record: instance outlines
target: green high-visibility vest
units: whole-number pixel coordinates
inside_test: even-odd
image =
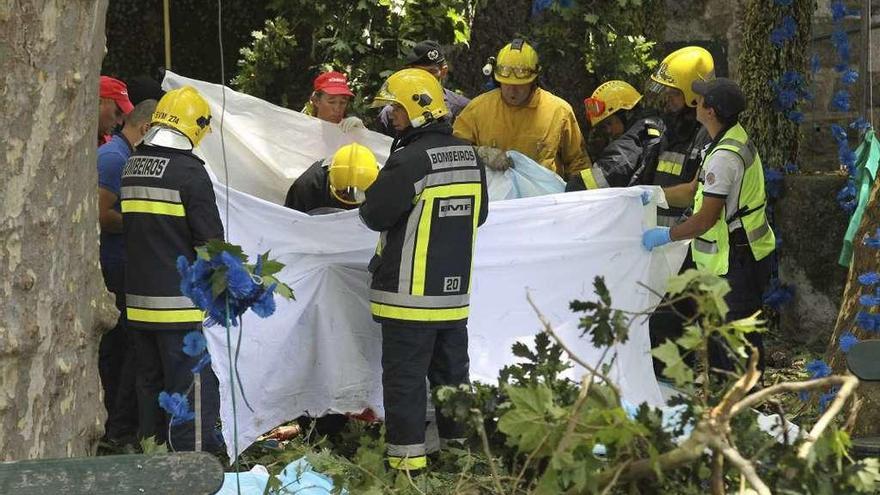
[[[709,152],[703,162],[704,172],[706,165],[715,153],[721,150],[727,150],[736,154],[741,160],[745,168],[738,200],[738,209],[734,212],[727,212],[725,206],[720,217],[710,230],[692,241],[691,249],[694,261],[699,268],[706,269],[717,275],[726,275],[729,267],[729,224],[739,219],[746,234],[750,248],[756,260],[761,260],[774,251],[776,242],[775,236],[768,222],[765,211],[766,205],[763,170],[761,160],[744,129],[739,123],[726,132],[714,147]],[[703,201],[703,184],[700,180],[695,198],[695,213],[701,209]]]

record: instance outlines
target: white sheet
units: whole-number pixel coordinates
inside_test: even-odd
[[[277,313],[265,320],[246,313],[237,368],[252,411],[246,407],[230,374],[225,328],[206,329],[213,368],[220,381],[222,430],[231,457],[235,457],[264,432],[304,413],[361,411],[368,406],[382,415],[379,326],[369,316],[367,265],[378,237],[361,223],[355,211],[312,217],[277,205],[289,184],[278,187],[281,175],[292,177],[331,151],[346,137],[334,127],[226,89],[227,110],[243,113],[226,117],[224,127],[231,190],[227,198],[223,169],[214,162],[222,155],[219,145],[219,87],[167,73],[165,87],[193,84],[209,99],[214,113],[214,133],[204,140],[202,150],[216,175],[215,191],[222,216],[228,211],[228,239],[253,256],[271,249],[273,256],[288,265],[279,276],[293,287],[297,301],[279,301]],[[641,281],[661,293],[670,274],[676,271],[684,255],[684,245],[674,244],[650,254],[639,245],[643,228],[655,224],[655,201],[643,206],[640,198],[646,187],[569,193],[491,203],[488,220],[477,236],[471,315],[469,323],[471,374],[473,380],[494,381],[500,368],[515,361],[509,347],[516,341],[530,341],[541,326],[525,299],[527,290],[569,345],[590,363],[598,360],[601,352],[579,336],[578,317],[567,309],[570,300],[593,300],[592,284],[594,276],[604,276],[616,308],[637,312],[655,305],[658,298],[637,284]],[[659,404],[663,401],[653,374],[646,318],[635,320],[627,345],[619,346],[612,374],[629,402]],[[232,392],[236,394],[237,450],[233,436]],[[382,143],[384,138],[362,130],[364,142]],[[232,328],[231,339],[234,346],[240,329]],[[583,370],[574,369],[570,375],[578,378]],[[320,128],[319,139],[307,136]]]

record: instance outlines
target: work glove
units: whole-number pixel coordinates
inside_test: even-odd
[[[651,191],[643,191],[641,194],[641,201],[643,206],[648,204],[652,201],[653,196]]]
[[[642,241],[642,245],[649,251],[650,251],[657,247],[662,246],[670,242],[671,242],[670,233],[670,227],[654,227],[643,232]]]
[[[477,146],[476,151],[478,155],[482,160],[486,166],[494,170],[502,172],[510,168],[513,164],[512,159],[503,151],[497,148],[486,146]]]
[[[342,132],[347,133],[356,128],[365,128],[363,121],[357,117],[351,116],[343,119],[339,124]]]

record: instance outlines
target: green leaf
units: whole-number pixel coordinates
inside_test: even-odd
[[[541,384],[536,386],[520,387],[509,386],[505,389],[509,397],[510,409],[503,414],[498,422],[498,429],[508,436],[508,443],[517,446],[520,452],[532,452],[538,447],[550,428],[555,427],[554,420],[559,418],[561,411],[553,403],[552,390],[545,385]]]
[[[675,342],[685,350],[696,350],[702,346],[704,339],[702,331],[698,326],[694,325],[686,326],[684,335],[676,340]]]
[[[140,441],[140,445],[142,453],[147,455],[156,454],[164,454],[168,453],[168,447],[164,444],[157,444],[155,437],[151,436]]]
[[[599,21],[599,16],[595,14],[588,14],[584,16],[584,21],[590,24],[595,24]]]
[[[861,460],[853,466],[857,471],[848,477],[848,482],[858,493],[874,493],[880,484],[880,459],[874,458],[869,458]]]
[[[215,298],[221,294],[227,287],[227,281],[226,279],[227,269],[224,267],[216,269],[211,275],[211,279],[212,296]]]
[[[668,340],[652,350],[652,355],[656,357],[666,365],[662,375],[672,379],[676,385],[682,385],[693,382],[694,378],[693,370],[682,360],[678,345]]]

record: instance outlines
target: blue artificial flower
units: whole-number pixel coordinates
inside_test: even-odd
[[[859,75],[858,71],[852,69],[848,69],[841,75],[841,81],[845,84],[849,85],[855,83],[858,79]]]
[[[784,177],[782,172],[776,169],[770,168],[764,168],[765,190],[769,198],[774,199],[779,198],[782,192],[783,178]]]
[[[205,367],[211,363],[211,357],[209,353],[205,353],[201,358],[197,364],[191,368],[192,374],[200,373]]]
[[[777,101],[780,107],[784,110],[788,109],[794,106],[797,100],[797,92],[793,90],[789,89],[780,89],[777,94]]]
[[[201,331],[191,331],[185,335],[183,349],[184,353],[192,357],[199,356],[205,352],[207,345],[205,337]]]
[[[850,96],[848,92],[844,90],[842,90],[835,93],[832,99],[831,105],[832,109],[840,111],[848,111],[850,108]]]
[[[819,402],[819,408],[820,412],[824,412],[828,405],[835,399],[837,392],[837,387],[832,387],[828,392],[820,395]]]
[[[864,131],[872,125],[863,117],[858,117],[855,121],[850,124],[849,127],[860,131]]]
[[[810,63],[810,69],[811,73],[815,75],[819,71],[821,64],[819,55],[815,53],[811,55],[809,65]]]
[[[782,20],[782,24],[780,27],[773,29],[770,35],[770,40],[772,44],[778,48],[782,47],[784,43],[794,38],[797,31],[797,23],[793,17],[787,14]]]
[[[179,393],[169,394],[163,390],[159,395],[158,400],[160,406],[164,411],[171,416],[171,426],[176,426],[192,420],[195,418],[194,412],[190,411],[187,397]]]
[[[785,284],[781,284],[778,279],[774,279],[771,283],[770,286],[763,296],[763,303],[775,310],[779,310],[784,305],[791,301],[794,296],[794,289],[792,286]]]
[[[839,151],[839,157],[840,161],[846,168],[850,176],[855,176],[855,163],[857,159],[856,153],[848,147],[842,147]]]
[[[786,174],[793,174],[798,172],[799,168],[797,164],[792,162],[786,162],[783,167]]]
[[[831,3],[829,7],[831,11],[833,21],[839,21],[843,19],[847,14],[847,9],[843,2],[838,0]]]
[[[256,314],[262,318],[266,318],[274,313],[276,309],[276,306],[274,298],[274,291],[278,285],[274,283],[268,287],[253,304],[251,308],[254,312]]]
[[[822,360],[817,359],[817,360],[812,361],[806,365],[806,369],[810,374],[811,378],[820,378],[830,376],[832,369]]]
[[[811,393],[810,391],[805,390],[798,393],[798,396],[801,401],[806,402],[810,399]]]
[[[253,294],[257,287],[250,274],[244,267],[241,260],[226,251],[220,253],[218,261],[227,268],[226,276],[227,278],[227,289],[233,298],[245,298]]]
[[[876,333],[880,330],[880,319],[878,319],[878,315],[870,313],[866,311],[858,311],[856,318],[856,325],[867,332]]]
[[[794,0],[774,0],[775,5],[786,7],[791,5],[793,1]]]
[[[869,236],[864,239],[863,244],[869,247],[876,249],[880,249],[880,228],[878,228],[876,233],[874,237]],[[878,294],[880,294],[880,288],[878,288]],[[849,182],[852,183],[852,181]]]
[[[782,75],[780,79],[782,84],[787,87],[792,88],[796,88],[802,85],[804,82],[803,76],[797,71],[793,70],[786,70]]]
[[[803,122],[804,118],[804,114],[800,111],[792,110],[787,114],[787,118],[791,121],[797,124],[801,124]]]
[[[837,196],[837,200],[840,201],[850,199],[856,195],[855,187],[853,181],[849,180],[845,186],[838,192]]]
[[[834,139],[838,144],[839,146],[843,143],[847,143],[847,133],[845,129],[841,126],[837,124],[832,124],[831,127],[832,135]]]
[[[844,332],[839,339],[839,346],[840,350],[844,353],[848,353],[853,346],[859,342],[859,340],[853,333],[849,332]]]
[[[805,89],[804,89],[800,91],[800,97],[806,101],[813,101],[815,97],[815,95],[811,92]]]
[[[840,64],[836,65],[835,68],[838,72],[843,72],[848,68],[848,64],[850,60],[850,44],[848,35],[842,27],[837,27],[832,33],[831,38],[832,44],[837,53]]]
[[[872,307],[880,305],[880,299],[876,295],[867,294],[860,296],[859,301],[862,306],[868,307]]]
[[[858,281],[863,285],[874,285],[880,282],[880,275],[876,272],[869,272],[861,274],[858,278]]]

